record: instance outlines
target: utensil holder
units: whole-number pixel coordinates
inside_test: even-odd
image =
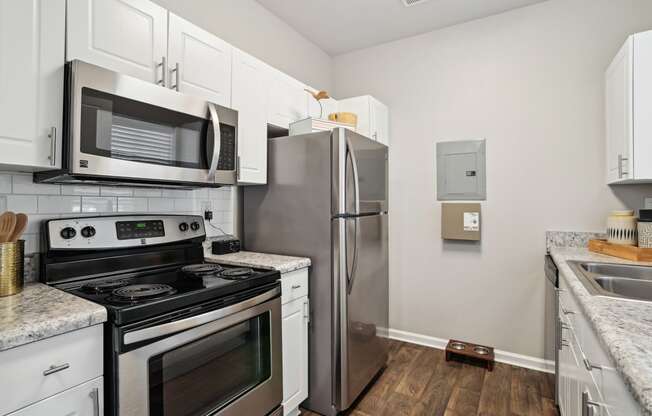
[[[22,291],[24,282],[24,240],[20,240],[15,242],[0,243],[0,297],[8,296],[16,294]]]

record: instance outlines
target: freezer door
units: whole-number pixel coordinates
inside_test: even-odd
[[[339,243],[343,249],[334,251],[340,254],[338,296],[339,311],[337,311],[339,356],[339,383],[336,383],[336,406],[339,411],[347,409],[386,363],[387,358],[388,306],[388,215],[371,215],[359,217],[338,219],[340,227]]]
[[[341,128],[333,131],[333,174],[334,200],[333,208],[334,214],[347,214],[351,215],[388,212],[388,148],[383,144],[376,142],[356,133]]]

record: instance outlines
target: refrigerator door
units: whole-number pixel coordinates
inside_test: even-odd
[[[334,190],[333,211],[335,215],[361,215],[388,212],[388,187],[388,148],[382,144],[345,129],[341,128],[333,131],[333,184]]]
[[[336,321],[338,325],[337,343],[339,347],[338,366],[339,379],[335,387],[337,411],[346,410],[386,363],[387,359],[388,305],[388,215],[370,215],[356,217],[339,219],[339,237],[335,251],[340,257],[339,265],[338,306]]]

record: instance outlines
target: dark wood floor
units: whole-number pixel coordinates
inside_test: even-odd
[[[391,340],[389,366],[376,381],[354,405],[348,414],[352,416],[533,416],[559,416],[554,405],[553,395],[544,373],[503,364],[497,363],[492,373],[480,367],[460,362],[445,362],[444,351]],[[302,411],[303,416],[316,416],[317,414],[307,411]]]

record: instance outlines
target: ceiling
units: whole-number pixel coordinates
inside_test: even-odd
[[[426,0],[406,8],[401,0],[256,0],[262,5],[332,56],[367,47],[484,17],[540,2],[545,0]]]

